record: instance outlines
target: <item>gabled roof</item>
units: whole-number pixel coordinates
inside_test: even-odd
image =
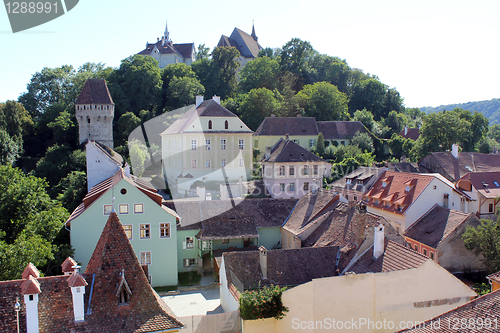
[[[365,197],[367,197],[367,205],[376,208],[402,215],[417,198],[435,177],[434,175],[430,175],[385,171],[375,183],[370,190],[365,193]],[[409,192],[406,189],[407,183],[412,181],[415,183],[410,186]],[[384,201],[390,201],[391,205],[387,207]],[[403,206],[401,210],[396,209],[398,204]],[[374,200],[380,200],[376,205]],[[384,181],[386,184],[385,188],[383,185]]]
[[[369,188],[368,184],[374,181],[373,177],[377,177],[377,175],[383,171],[383,168],[373,167],[360,167],[354,171],[353,171],[341,178],[332,183],[331,186],[336,189],[345,189],[352,190],[360,192],[365,192]],[[350,183],[347,183],[346,180],[350,180]]]
[[[95,274],[94,290],[90,304],[92,314],[86,317],[86,321],[100,323],[106,322],[106,330],[118,332],[154,332],[183,327],[171,311],[151,287],[120,222],[116,213],[112,212],[109,217],[85,271],[88,276]],[[118,300],[115,294],[118,286],[122,280],[122,272],[126,273],[127,285],[132,293],[127,305],[118,306]],[[127,311],[123,311],[120,307],[126,307]]]
[[[164,43],[161,39],[155,43],[147,43],[146,48],[138,53],[136,54],[143,55],[151,55],[155,49],[161,54],[177,54],[181,56],[186,59],[192,58],[193,54],[194,47],[194,43],[186,43],[180,44],[168,43]]]
[[[260,254],[258,250],[253,251],[223,252],[223,257],[226,269],[226,277],[229,284],[233,283],[237,286],[239,280],[245,290],[262,286],[276,285],[285,286],[292,286],[302,284],[318,278],[335,276],[338,272],[336,266],[336,259],[339,248],[335,246],[325,247],[307,248],[280,250],[271,250],[267,251],[267,278],[263,279],[260,263]],[[236,276],[236,281],[232,276]]]
[[[500,284],[500,271],[495,273],[494,273],[487,276],[487,279],[491,281],[495,281],[495,282]]]
[[[291,136],[295,136],[299,135],[306,136],[318,136],[319,133],[315,117],[266,117],[255,132],[253,136],[284,136],[287,134]]]
[[[444,333],[450,333],[463,332],[472,333],[493,332],[498,331],[498,325],[497,321],[500,316],[500,289],[477,298],[456,308],[446,312],[438,316],[421,323],[415,327],[398,331],[399,332],[431,333],[435,332]],[[470,323],[470,325],[459,326],[462,323]],[[432,323],[437,323],[440,322],[439,326],[436,324],[432,325]],[[485,322],[485,318],[490,320]]]
[[[318,132],[321,132],[323,135],[325,140],[338,140],[351,139],[355,134],[359,132],[363,133],[367,131],[366,130],[363,124],[359,121],[317,121]]]
[[[112,149],[94,140],[86,140],[86,145],[93,145],[103,154],[120,167],[124,166],[124,161],[123,157]]]
[[[442,168],[447,175],[445,176],[455,182],[469,172],[500,172],[500,155],[494,154],[486,154],[466,152],[458,152],[458,158],[454,157],[451,152],[434,152],[423,159],[434,159],[437,164]],[[425,166],[423,160],[418,163]],[[429,170],[430,172],[434,172],[434,170]]]
[[[257,228],[264,227],[280,227],[288,216],[298,200],[296,199],[283,199],[261,198],[259,199],[212,200],[204,201],[187,201],[165,202],[164,204],[170,208],[175,210],[182,218],[181,225],[177,230],[184,230],[188,229],[193,230],[201,229],[198,239],[224,239],[247,238],[258,237]]]
[[[237,28],[235,28],[229,38],[228,36],[222,35],[217,46],[228,47],[235,47],[240,53],[244,58],[256,58],[259,52],[262,48],[255,38],[241,30]]]
[[[419,128],[408,128],[407,131],[406,135],[405,133],[405,129],[404,129],[398,134],[406,139],[408,139],[417,140],[420,135],[420,133]]]
[[[197,107],[194,105],[185,113],[164,131],[159,135],[176,134],[183,133],[191,124],[201,117],[238,117],[236,115],[216,102],[216,101],[212,99],[203,102]],[[226,130],[223,132],[228,133],[232,132],[243,133],[251,133],[252,131],[245,126],[245,128]],[[216,132],[215,131],[209,130],[206,133]]]
[[[318,156],[310,152],[293,141],[280,138],[277,143],[275,143],[271,150],[270,156],[266,158],[263,158],[262,162],[277,163],[283,163],[290,162],[288,163],[299,162],[327,162]]]
[[[464,224],[477,223],[480,221],[474,213],[467,214],[454,210],[448,209],[435,204],[427,213],[418,220],[405,232],[404,236],[408,237],[421,243],[436,249],[438,245],[458,228]]]
[[[423,264],[428,258],[404,246],[390,240],[385,239],[384,247],[384,253],[379,258],[375,259],[373,256],[373,244],[348,270],[349,272],[353,272],[357,274],[385,272],[395,271],[416,268]]]
[[[429,171],[420,168],[418,164],[414,162],[390,162],[386,164],[389,171],[393,171],[411,173],[424,173]]]
[[[87,79],[77,99],[76,98],[75,104],[114,104],[104,79]]]
[[[459,183],[462,181],[469,181],[472,186],[483,196],[487,198],[493,199],[500,196],[500,172],[497,171],[493,172],[470,172],[465,175],[459,179],[457,183]]]
[[[91,189],[83,199],[83,201],[72,213],[66,222],[68,224],[82,214],[98,199],[103,195],[114,188],[120,181],[125,180],[143,193],[156,203],[163,209],[174,216],[178,217],[175,213],[162,205],[163,197],[157,193],[157,191],[150,183],[132,175],[127,176],[121,167],[115,174],[94,186]]]

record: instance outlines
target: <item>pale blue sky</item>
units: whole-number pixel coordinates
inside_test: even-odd
[[[74,9],[57,19],[24,32],[12,34],[5,9],[0,9],[0,101],[15,99],[24,91],[32,75],[46,67],[58,67],[64,64],[70,64],[77,68],[86,62],[101,62],[116,68],[122,59],[143,49],[147,41],[152,42],[162,35],[167,19],[171,38],[176,43],[194,42],[196,46],[202,43],[213,49],[222,34],[230,35],[235,26],[250,34],[253,19],[260,44],[264,47],[281,47],[292,38],[297,37],[310,42],[315,49],[322,53],[346,59],[349,65],[380,77],[381,81],[400,92],[408,107],[432,106],[500,98],[500,64],[500,26],[498,19],[500,12],[500,0],[360,0],[302,1],[298,0],[278,1],[222,1],[98,0],[81,0]]]

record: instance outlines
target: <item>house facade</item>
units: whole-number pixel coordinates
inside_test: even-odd
[[[332,165],[324,160],[303,148],[291,140],[280,138],[278,142],[272,147],[267,150],[262,162],[262,176],[266,187],[273,198],[299,198],[309,191],[315,191],[322,186],[323,181],[323,177],[330,177]]]
[[[471,197],[471,211],[475,212],[480,218],[489,218],[494,220],[498,219],[496,215],[500,200],[500,171],[494,172],[469,172],[459,179],[456,183],[456,187]]]
[[[452,183],[439,174],[417,174],[389,171],[385,171],[374,184],[371,189],[364,194],[364,199],[367,204],[368,211],[381,216],[388,220],[399,233],[403,233],[423,215],[433,207],[436,203],[445,208],[455,209],[462,212],[470,212],[469,204],[470,200],[469,196],[463,192],[456,189]]]
[[[75,258],[85,270],[94,250],[107,217],[114,211],[118,216],[139,261],[144,267],[153,286],[176,285],[178,281],[177,262],[177,225],[179,217],[174,211],[162,205],[162,197],[156,193],[156,189],[119,169],[114,175],[93,187],[66,222],[66,226],[70,228],[70,238],[71,244],[75,250]],[[169,253],[173,255],[166,256],[165,253]]]
[[[341,178],[330,184],[330,188],[342,194],[347,201],[359,201],[363,199],[363,194],[371,188],[371,187],[379,177],[387,168],[371,167],[360,167],[357,169],[347,174]]]
[[[162,37],[157,39],[157,43],[146,43],[146,48],[137,54],[152,57],[158,61],[159,68],[163,68],[171,64],[182,63],[189,65],[196,60],[196,51],[194,43],[186,43],[180,44],[171,42],[168,26],[166,23],[165,31]]]
[[[164,174],[174,197],[183,197],[189,192],[193,185],[206,187],[210,183],[215,184],[217,188],[222,183],[245,181],[251,178],[252,172],[252,150],[251,143],[252,131],[234,114],[220,105],[220,98],[215,96],[212,100],[204,101],[202,96],[198,96],[196,105],[192,107],[161,134],[163,169]]]

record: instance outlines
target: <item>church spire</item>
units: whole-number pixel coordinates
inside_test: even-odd
[[[166,26],[164,34],[164,43],[170,43],[171,41],[169,35],[168,29],[168,25],[166,21]]]
[[[258,41],[258,37],[256,35],[254,26],[254,22],[252,19],[252,33],[251,35],[256,42]]]

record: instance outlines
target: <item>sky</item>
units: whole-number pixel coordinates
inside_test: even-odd
[[[77,68],[87,62],[101,62],[117,68],[122,60],[144,49],[146,42],[153,42],[164,33],[166,21],[173,42],[203,44],[213,50],[222,34],[229,36],[235,27],[250,34],[253,21],[260,44],[264,47],[281,47],[295,37],[309,42],[320,53],[345,59],[349,66],[378,76],[383,83],[399,91],[407,107],[435,106],[500,98],[500,44],[500,26],[498,19],[500,12],[500,1],[496,0],[342,0],[235,1],[99,0],[80,0],[76,7],[57,19],[22,32],[12,33],[6,11],[0,8],[0,101],[15,100],[24,92],[32,75],[46,67],[54,68],[67,64]]]

